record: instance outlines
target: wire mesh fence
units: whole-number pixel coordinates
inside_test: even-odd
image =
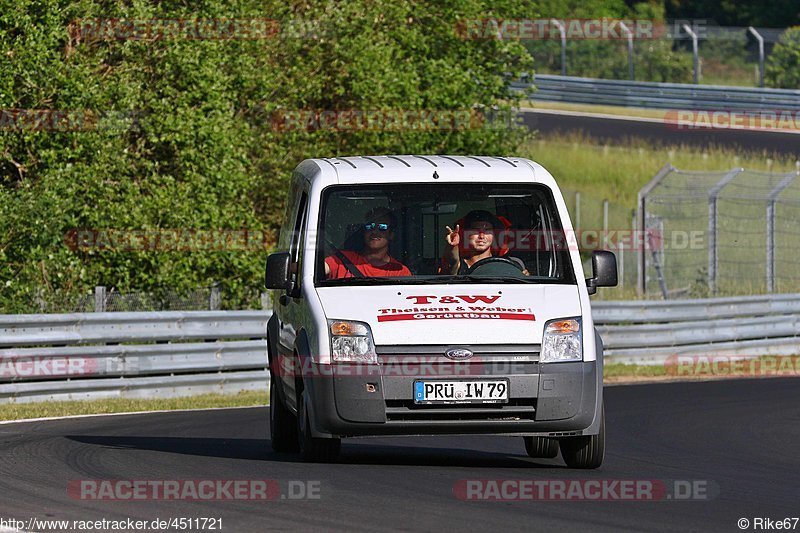
[[[526,47],[533,57],[539,74],[554,74],[609,79],[633,79],[638,81],[692,83],[696,65],[698,82],[704,84],[758,86],[763,82],[761,62],[766,61],[785,29],[769,28],[726,27],[707,24],[703,21],[674,21],[663,26],[663,31],[656,31],[652,37],[633,39],[631,48],[624,38],[606,39],[575,36],[567,32],[562,57],[562,43],[557,32],[553,32],[545,39],[532,39],[525,42]],[[694,62],[692,36],[685,30],[684,22],[688,22],[698,40],[698,62]]]
[[[245,294],[232,294],[218,283],[210,286],[184,291],[169,289],[158,291],[141,291],[121,292],[113,287],[97,286],[93,290],[78,294],[47,293],[41,290],[31,303],[30,308],[22,311],[30,314],[105,312],[191,311],[234,309],[238,310],[257,309],[267,309],[271,306],[267,295],[256,288],[245,289]]]
[[[615,288],[598,291],[595,299],[616,299],[635,296],[637,280],[637,258],[635,240],[636,233],[635,210],[586,192],[561,189],[576,233],[576,242],[580,251],[585,274],[589,276],[591,272],[591,256],[593,251],[602,249],[614,252],[617,258],[619,285]]]
[[[797,291],[800,287],[800,274],[794,264],[794,255],[800,247],[800,229],[797,224],[800,216],[800,172],[772,173],[735,168],[725,172],[690,172],[666,166],[640,194],[638,219],[639,229],[646,235],[645,244],[639,252],[639,291],[649,296],[658,295],[666,298],[681,295],[699,297],[715,295],[739,295]]]

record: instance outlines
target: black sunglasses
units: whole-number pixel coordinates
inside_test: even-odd
[[[369,231],[376,229],[379,231],[384,232],[389,231],[390,225],[386,223],[378,223],[372,222],[370,223],[364,223],[364,230]]]

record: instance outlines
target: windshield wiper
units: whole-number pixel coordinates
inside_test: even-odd
[[[534,277],[518,278],[495,276],[446,275],[448,276],[414,277],[383,277],[345,278],[326,280],[322,281],[320,286],[348,286],[371,285],[397,285],[446,284],[468,284],[491,283],[520,284],[564,283],[564,280],[536,278]]]
[[[361,285],[391,285],[405,282],[413,278],[395,277],[391,277],[370,277],[358,278],[354,277],[334,279],[330,279],[321,281],[324,286],[338,286]]]
[[[535,281],[530,279],[498,276],[458,276],[465,278],[472,283],[535,283]]]
[[[450,275],[446,276],[440,276],[423,279],[417,281],[423,283],[428,284],[469,283],[536,283],[542,281],[533,279],[504,277],[500,276],[479,276],[457,275]]]

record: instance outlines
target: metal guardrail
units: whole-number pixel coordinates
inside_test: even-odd
[[[789,355],[800,354],[800,294],[660,301],[639,301],[595,302],[592,307],[594,321],[604,341],[604,358],[610,362],[646,364],[663,364],[668,358],[680,355],[727,355],[734,356]]]
[[[159,398],[215,392],[230,393],[245,390],[267,390],[269,377],[264,336],[270,311],[202,311],[196,312],[124,313],[97,313],[58,315],[0,315],[0,403],[111,398]],[[594,302],[592,315],[604,341],[606,361],[661,365],[671,356],[683,354],[719,354],[743,356],[800,354],[800,294],[690,300]]]
[[[159,398],[215,392],[224,393],[246,390],[267,390],[268,380],[265,333],[269,314],[262,311],[201,311],[197,312],[97,313],[53,315],[0,315],[0,403],[52,400],[73,400],[111,398]]]
[[[53,344],[63,345],[119,342],[196,340],[226,338],[262,338],[265,331],[264,313],[260,311],[185,311],[181,312],[87,313],[48,315],[5,315],[0,320],[0,346],[19,346]]]
[[[527,92],[532,100],[665,109],[708,110],[800,111],[800,90],[771,89],[705,85],[629,81],[537,74],[532,84],[524,80],[511,84],[514,89]]]
[[[617,323],[649,324],[688,321],[702,321],[712,319],[764,316],[769,315],[800,315],[800,295],[793,294],[755,296],[675,300],[607,301],[593,302],[592,315],[596,325],[605,325]]]

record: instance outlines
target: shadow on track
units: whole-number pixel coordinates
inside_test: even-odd
[[[517,455],[473,449],[434,447],[399,446],[367,443],[363,441],[344,441],[339,464],[411,466],[444,466],[482,468],[564,468],[558,459],[532,459],[523,454]],[[83,444],[121,450],[131,449],[226,459],[235,459],[280,462],[302,462],[298,454],[272,452],[269,439],[237,439],[190,437],[161,437],[78,435],[66,435],[66,439]]]

